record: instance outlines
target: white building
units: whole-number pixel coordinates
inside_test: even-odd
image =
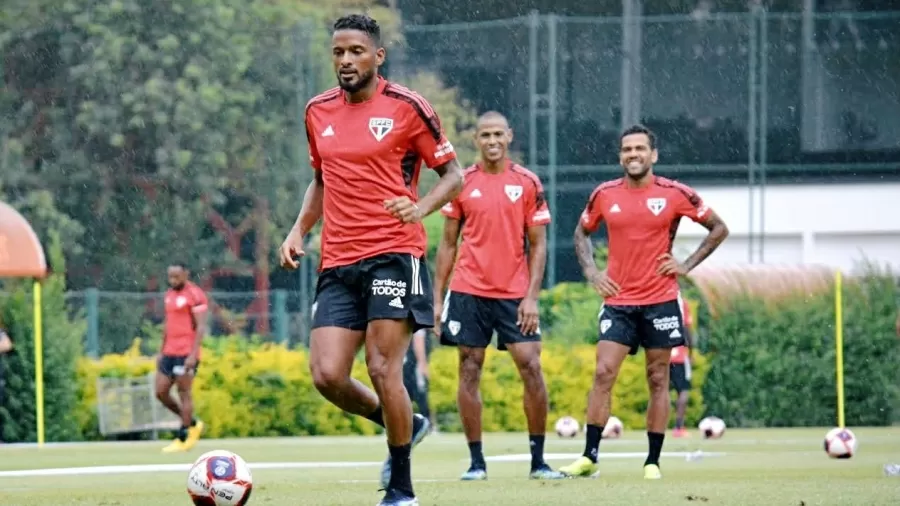
[[[895,272],[900,272],[900,183],[833,185],[773,185],[766,187],[763,199],[757,188],[752,199],[748,187],[695,187],[704,201],[724,219],[731,231],[730,238],[703,264],[711,266],[758,263],[761,251],[763,264],[819,264],[850,271],[864,259],[883,265],[889,264]],[[682,258],[695,249],[707,232],[702,226],[683,218],[675,243],[674,252]],[[752,240],[755,244],[751,259],[751,231],[755,231]],[[758,234],[761,229],[765,231],[764,239],[760,242]]]

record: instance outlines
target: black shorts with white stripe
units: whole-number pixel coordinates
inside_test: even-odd
[[[319,274],[315,302],[313,306],[313,328],[324,327],[338,327],[364,331],[369,321],[382,319],[409,320],[413,331],[432,327],[434,323],[432,289],[427,267],[423,258],[407,254],[387,253],[363,260],[354,264],[326,269]]]

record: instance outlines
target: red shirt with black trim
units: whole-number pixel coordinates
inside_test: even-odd
[[[702,222],[710,211],[693,189],[678,182],[653,175],[652,183],[640,188],[629,188],[623,178],[601,184],[593,192],[581,216],[581,224],[584,230],[590,233],[596,232],[603,220],[607,225],[609,246],[608,277],[619,285],[620,291],[616,296],[606,299],[604,303],[612,305],[648,305],[676,300],[680,294],[676,276],[662,276],[656,272],[661,262],[658,257],[671,252],[673,243],[681,217],[687,217],[696,222]]]
[[[423,162],[430,168],[436,168],[456,158],[454,148],[445,137],[438,116],[426,99],[407,88],[379,77],[376,91],[372,98],[362,103],[348,103],[341,88],[334,88],[313,98],[306,106],[305,119],[311,166],[320,173],[324,182],[323,220],[320,270],[350,264],[385,253],[405,253],[420,257],[424,256],[427,246],[424,227],[421,223],[403,224],[384,208],[384,200],[405,196],[418,201],[417,188],[420,167]]]
[[[491,298],[516,299],[526,297],[530,279],[525,248],[528,227],[549,225],[551,217],[540,180],[534,173],[508,160],[505,169],[498,173],[486,173],[478,163],[465,170],[463,189],[455,199],[444,206],[441,211],[445,217],[462,221],[462,243],[450,285],[450,291]]]
[[[192,282],[186,282],[182,290],[168,289],[164,297],[165,314],[164,327],[164,339],[161,354],[169,356],[187,356],[192,352],[196,337],[195,317],[203,318],[208,308],[207,296],[201,288]]]

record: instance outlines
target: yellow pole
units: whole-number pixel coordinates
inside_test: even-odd
[[[839,269],[835,274],[835,336],[836,358],[836,377],[837,393],[838,427],[845,428],[844,388],[843,361],[843,334],[842,311],[842,275]]]
[[[34,331],[35,391],[37,434],[37,442],[39,447],[43,447],[45,440],[44,413],[43,355],[42,314],[41,283],[35,279],[33,291]]]

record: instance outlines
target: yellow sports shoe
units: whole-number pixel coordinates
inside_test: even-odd
[[[174,441],[162,449],[162,453],[172,453],[183,452],[187,450],[184,443],[180,440],[176,438]]]
[[[559,469],[560,472],[569,477],[591,477],[597,470],[597,464],[593,462],[587,457],[581,456],[576,461],[569,465]]]
[[[200,439],[204,429],[204,425],[203,422],[198,420],[195,425],[189,428],[186,440],[183,444],[186,451],[194,447]]]
[[[649,464],[644,466],[644,479],[651,480],[657,480],[662,478],[662,474],[657,464]]]

